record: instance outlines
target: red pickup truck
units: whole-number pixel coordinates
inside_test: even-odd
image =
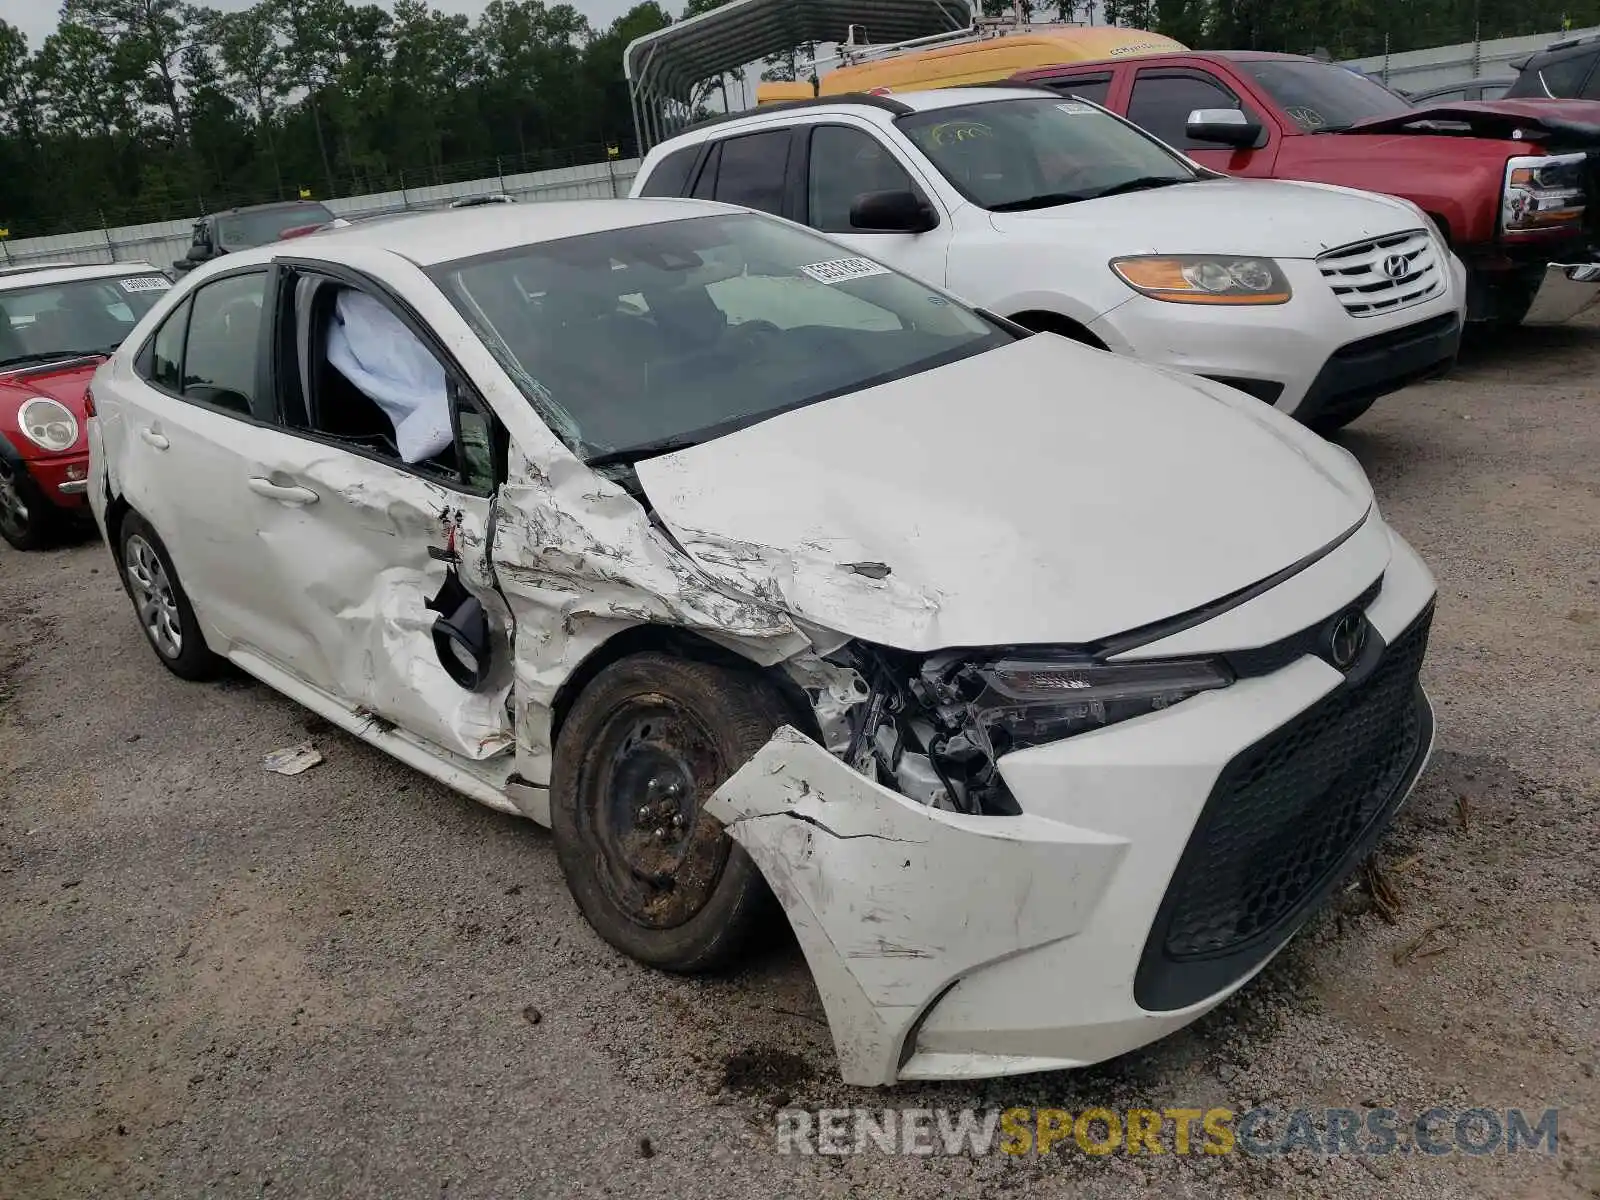
[[[1012,77],[1011,84],[1046,87],[1094,101],[1132,121],[1202,164],[1228,174],[1326,183],[1387,193],[1412,201],[1431,217],[1469,270],[1468,319],[1508,324],[1564,321],[1600,299],[1600,271],[1595,252],[1600,223],[1600,103],[1580,100],[1465,102],[1419,108],[1381,85],[1344,67],[1304,57],[1256,52],[1189,52],[1034,68]]]

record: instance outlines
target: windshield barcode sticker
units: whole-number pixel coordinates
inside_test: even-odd
[[[1096,113],[1098,110],[1089,104],[1074,100],[1055,105],[1061,111],[1073,115],[1086,115]]]
[[[120,287],[127,293],[140,293],[162,291],[168,290],[171,285],[167,279],[160,277],[130,277],[119,280]]]
[[[889,274],[888,269],[870,260],[862,258],[845,258],[801,266],[800,270],[809,277],[821,283],[831,285],[860,279]]]

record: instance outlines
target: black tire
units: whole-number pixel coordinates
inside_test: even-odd
[[[183,590],[167,550],[157,534],[139,515],[129,512],[122,522],[119,537],[119,560],[124,582],[148,642],[166,668],[182,679],[198,682],[216,678],[224,662],[207,647],[188,597]]]
[[[63,525],[62,512],[44,496],[25,469],[5,461],[0,461],[0,537],[15,549],[26,552],[47,548],[57,541]]]
[[[558,856],[569,888],[587,920],[609,944],[643,964],[679,973],[707,972],[728,966],[775,911],[775,903],[756,865],[703,808],[704,801],[768,741],[776,728],[788,721],[781,696],[756,674],[648,652],[624,659],[604,669],[579,696],[565,721],[555,749],[552,782],[552,826]]]

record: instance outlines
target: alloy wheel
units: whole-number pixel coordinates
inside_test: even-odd
[[[140,621],[156,650],[165,659],[176,660],[184,651],[181,619],[171,580],[159,555],[151,544],[141,534],[134,534],[128,539],[125,550],[125,568]]]

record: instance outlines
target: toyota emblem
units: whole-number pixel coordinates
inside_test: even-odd
[[[1367,625],[1363,613],[1357,610],[1352,610],[1343,614],[1335,621],[1330,632],[1328,644],[1329,656],[1334,666],[1342,671],[1350,669],[1360,657],[1367,640]]]
[[[1386,276],[1392,280],[1398,280],[1402,278],[1408,273],[1409,261],[1406,256],[1399,254],[1393,254],[1384,259],[1383,270]]]

